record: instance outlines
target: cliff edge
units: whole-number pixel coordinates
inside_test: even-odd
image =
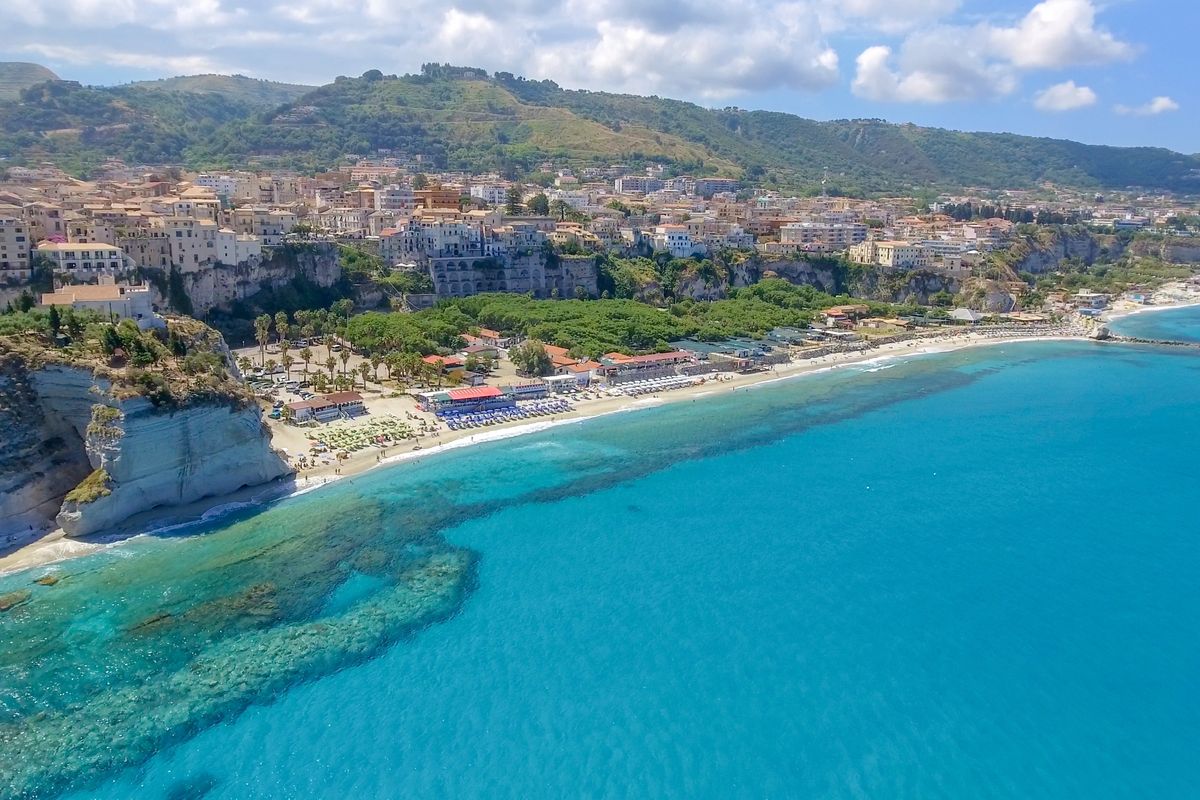
[[[244,389],[219,335],[192,319],[170,320],[167,331],[155,332],[94,322],[78,323],[75,337],[47,335],[36,329],[0,337],[0,529],[13,531],[56,521],[69,536],[83,536],[112,528],[133,515],[156,508],[182,505],[271,481],[291,472],[284,458],[271,448],[269,434],[253,397]]]

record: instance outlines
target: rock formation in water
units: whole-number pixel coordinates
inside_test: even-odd
[[[112,368],[89,360],[83,347],[71,350],[37,346],[40,341],[31,334],[0,338],[0,529],[19,530],[55,519],[68,535],[80,536],[111,528],[135,514],[155,508],[181,505],[271,481],[291,471],[282,457],[273,450],[258,406],[242,387],[217,333],[191,320],[172,321],[172,331],[191,338],[193,355],[203,353],[203,373],[195,362],[178,369],[164,365],[158,369]],[[197,343],[202,340],[210,345],[202,350]]]

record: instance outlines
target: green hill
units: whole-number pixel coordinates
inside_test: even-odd
[[[849,192],[910,192],[916,187],[1024,188],[1046,181],[1084,188],[1135,186],[1155,190],[1200,192],[1200,159],[1159,148],[1119,148],[1005,134],[960,132],[867,120],[814,121],[783,113],[707,108],[670,99],[562,89],[551,81],[536,81],[470,68],[428,65],[418,75],[386,76],[376,70],[299,94],[304,88],[237,77],[195,76],[104,89],[57,81],[24,89],[18,102],[0,103],[0,147],[27,159],[52,159],[80,172],[112,154],[134,162],[174,162],[196,167],[254,164],[309,169],[328,167],[349,155],[388,151],[421,157],[435,168],[501,171],[511,176],[530,174],[546,160],[575,166],[664,162],[677,172],[730,176],[787,188],[814,188],[827,173],[831,190]]]
[[[21,90],[38,83],[50,80],[57,80],[58,76],[46,67],[37,64],[25,62],[0,62],[0,101],[10,101],[18,98]]]
[[[273,108],[292,101],[317,87],[283,83],[251,78],[241,75],[203,74],[129,83],[124,88],[151,91],[180,92],[198,94],[216,94],[238,101],[267,108]]]

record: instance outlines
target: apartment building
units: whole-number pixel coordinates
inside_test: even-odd
[[[37,255],[50,261],[55,272],[71,275],[75,280],[90,281],[101,275],[119,275],[134,270],[135,264],[118,246],[99,243],[86,243],[78,244],[46,241],[39,244],[36,251]]]
[[[859,223],[846,223],[806,221],[785,223],[779,227],[780,244],[807,249],[844,250],[867,239],[868,229],[866,225]]]
[[[24,220],[16,218],[0,218],[0,281],[25,281],[29,279],[31,270],[30,227]]]

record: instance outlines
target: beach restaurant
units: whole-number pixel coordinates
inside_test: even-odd
[[[616,353],[608,354],[600,359],[601,366],[595,372],[604,374],[610,383],[674,374],[677,366],[694,362],[696,358],[690,353],[681,351],[665,352],[636,356],[626,356]]]
[[[444,412],[469,413],[515,406],[515,399],[496,386],[477,386],[445,390],[420,392],[414,394],[422,411],[438,413]]]
[[[301,423],[310,421],[327,422],[344,417],[353,417],[367,412],[360,393],[347,391],[317,396],[312,399],[288,404],[294,422]]]

